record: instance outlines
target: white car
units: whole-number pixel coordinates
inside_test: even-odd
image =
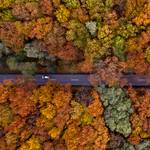
[[[47,79],[51,78],[51,76],[45,75],[44,76],[43,74],[42,79]]]

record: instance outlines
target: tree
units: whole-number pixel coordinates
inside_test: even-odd
[[[63,48],[59,49],[58,50],[58,56],[60,59],[69,60],[74,60],[78,59],[79,53],[78,52],[78,48],[74,46],[73,47],[73,43],[74,42],[71,41],[67,42],[65,46]]]
[[[92,148],[91,144],[87,144],[90,143],[94,143],[94,141],[95,141],[97,136],[97,132],[95,132],[94,128],[92,126],[86,125],[82,125],[84,126],[78,127],[76,136],[75,137],[80,146],[77,147],[83,146],[83,148],[85,144],[87,148],[87,146],[91,148]]]
[[[25,130],[27,126],[26,121],[26,119],[19,116],[20,115],[15,115],[13,119],[14,119],[9,126],[5,126],[4,128],[4,132],[5,134],[8,133],[8,135],[12,133],[12,135],[15,135],[17,141],[19,138],[19,137],[24,130]],[[11,142],[11,137],[10,136],[9,141],[10,139],[9,144],[12,145],[14,144]],[[16,142],[16,144],[20,144],[18,143]],[[13,142],[13,139],[12,140]]]
[[[123,146],[125,142],[125,140],[123,136],[121,134],[117,133],[110,132],[110,141],[108,143],[108,149],[114,149],[118,147]]]
[[[17,21],[16,20],[15,25],[19,32],[20,31],[22,33],[23,33],[31,38],[37,37],[35,38],[40,39],[41,39],[47,36],[49,32],[50,33],[52,31],[53,23],[53,19],[50,17],[44,17],[42,18],[34,19],[31,21],[26,21],[22,23],[21,21]]]
[[[92,104],[91,104],[88,106],[86,111],[93,117],[95,117],[99,115],[102,115],[104,109],[103,108],[102,103],[99,96],[98,92],[97,92],[93,90],[91,93],[94,100],[93,100]]]
[[[1,137],[3,138],[0,138],[0,143],[1,143],[0,147],[2,150],[6,150],[6,146],[5,137]]]
[[[148,26],[146,25],[150,23],[150,20],[148,16],[149,16],[149,12],[150,8],[149,6],[150,2],[149,1],[146,3],[144,3],[143,9],[140,10],[142,10],[139,15],[138,15],[133,19],[131,20],[137,24],[137,26],[141,26],[141,28],[145,29],[146,26]]]
[[[69,23],[69,30],[67,30],[66,37],[66,38],[68,41],[73,40],[74,46],[77,46],[80,50],[84,50],[87,44],[87,39],[90,39],[90,36],[88,31],[84,25],[85,24],[78,22],[80,21],[75,20],[71,20]],[[72,35],[72,32],[71,33],[69,32],[73,30],[74,35],[73,33]]]
[[[75,9],[80,7],[80,3],[79,0],[63,0],[61,1],[66,2],[66,7],[68,7],[71,11],[71,9]]]
[[[142,140],[139,135],[142,131],[143,121],[142,119],[141,121],[141,117],[135,113],[134,113],[130,116],[130,120],[132,125],[132,132],[129,137],[128,140],[132,145],[138,145]]]
[[[66,145],[65,147],[64,142],[62,138],[61,138],[57,140],[52,141],[54,142],[50,142],[48,141],[44,142],[43,146],[44,150],[50,150],[51,149],[52,150],[57,149],[62,150],[66,150]]]
[[[6,61],[6,63],[9,67],[11,70],[18,70],[19,68],[18,60],[14,57],[8,57]]]
[[[98,39],[102,41],[102,43],[110,43],[110,45],[112,41],[110,40],[114,37],[113,33],[113,29],[110,27],[108,26],[110,25],[104,25],[102,26],[100,22],[98,25],[98,34],[97,35]]]
[[[56,63],[53,63],[53,64],[49,66],[46,68],[48,72],[55,73],[57,72],[57,68]]]
[[[104,118],[100,116],[99,116],[95,118],[94,117],[92,125],[98,132],[98,136],[94,142],[93,148],[98,149],[100,149],[105,150],[107,147],[107,142],[110,140],[109,135],[108,129],[105,124]]]
[[[1,104],[6,103],[10,95],[12,90],[13,82],[10,80],[8,80],[4,79],[2,84],[1,82],[0,85],[0,102]]]
[[[85,22],[86,26],[86,28],[90,31],[91,35],[95,35],[97,30],[96,24],[98,23],[96,22],[91,22],[93,21],[89,22]]]
[[[3,103],[5,104],[0,104],[0,125],[4,127],[5,126],[9,125],[13,120],[14,113],[13,113],[11,108],[10,108],[8,103]]]
[[[41,9],[43,14],[47,15],[52,17],[53,15],[53,10],[54,10],[52,5],[52,1],[50,0],[41,0],[40,3]]]
[[[8,10],[5,10],[1,13],[0,14],[1,19],[5,21],[15,21],[15,18],[13,14],[11,9],[6,9]]]
[[[46,36],[48,35],[48,33],[52,31],[53,23],[53,19],[51,17],[47,17],[45,18],[41,18],[37,19],[37,21],[34,25],[34,27],[32,31],[30,32],[29,37],[32,38],[36,37],[37,39],[41,39]]]
[[[19,63],[25,60],[26,56],[27,56],[25,51],[21,51],[23,50],[20,51],[15,53],[14,56],[17,60],[18,62]]]
[[[136,146],[136,150],[149,149],[150,147],[150,141],[146,140],[143,140],[140,144]]]
[[[145,52],[146,56],[146,60],[150,63],[150,45],[146,50]]]
[[[143,49],[148,47],[148,43],[150,40],[150,36],[147,34],[149,33],[143,32],[142,31],[141,35],[137,36],[139,37],[129,38],[125,43],[125,47],[124,52],[127,52],[136,50],[141,52],[142,50],[143,52]]]
[[[142,127],[142,131],[144,131],[150,134],[149,118],[149,102],[150,104],[149,96],[150,92],[149,89],[146,89],[146,90],[142,88],[143,89],[140,89],[136,90],[131,87],[133,86],[130,86],[127,91],[128,91],[129,95],[132,100],[132,104],[139,116],[143,122]]]
[[[5,137],[6,135],[6,139],[7,147],[9,150],[11,147],[12,150],[16,150],[15,149],[18,145],[18,143],[19,135],[11,132],[7,132],[9,133],[6,133]]]
[[[115,55],[116,56],[120,58],[121,60],[125,61],[125,54],[123,50],[125,45],[125,39],[124,38],[120,36],[117,36],[114,38],[113,51]]]
[[[28,10],[23,6],[19,5],[15,5],[12,10],[13,15],[18,19],[23,20],[30,20],[30,15],[29,10]]]
[[[35,135],[39,137],[42,142],[46,141],[47,140],[51,139],[50,135],[48,135],[48,133],[53,126],[54,128],[54,123],[50,120],[46,119],[46,117],[45,116],[41,116],[37,118],[36,119],[36,126],[34,132]]]
[[[81,0],[83,6],[87,8],[85,9],[89,9],[90,10],[89,13],[90,16],[94,15],[96,13],[103,12],[104,10],[104,4],[102,0],[98,1],[100,0]]]
[[[53,5],[56,9],[57,8],[60,6],[61,0],[51,0],[53,1]]]
[[[2,21],[2,24],[0,24],[0,39],[3,40],[6,46],[11,47],[11,49],[15,51],[15,52],[20,51],[21,47],[22,49],[24,45],[24,40],[27,39],[28,39],[26,35],[17,30],[17,29],[14,23],[15,22],[10,22]]]
[[[27,53],[28,58],[29,57],[38,58],[41,60],[38,60],[42,62],[43,59],[44,63],[47,61],[47,63],[43,65],[46,65],[49,61],[54,61],[57,59],[54,57],[50,57],[50,55],[48,53],[48,48],[47,48],[45,43],[41,40],[34,40],[33,42],[25,44],[24,51],[28,52]]]
[[[36,89],[32,92],[35,93],[31,96],[30,100],[34,102],[35,104],[39,103],[39,106],[38,106],[40,109],[41,115],[37,122],[37,129],[42,127],[44,131],[44,129],[48,131],[48,136],[49,134],[52,139],[58,139],[64,128],[66,124],[66,123],[70,117],[69,113],[70,109],[69,104],[72,96],[71,91],[70,85],[69,84],[64,86],[62,85],[57,85],[59,84],[52,81],[50,79],[47,84],[44,86],[42,86],[38,89]]]
[[[143,13],[144,8],[143,10],[145,4],[147,3],[147,0],[137,0],[139,1],[132,0],[134,1],[127,0],[125,4],[125,17],[129,19],[130,20],[134,18],[140,14],[142,11]]]
[[[0,45],[0,57],[4,56],[2,55],[5,54],[6,55],[13,54],[13,51],[4,44],[4,42],[1,42]]]
[[[127,60],[126,62],[122,62],[120,63],[123,68],[124,66],[124,71],[126,72],[128,68],[131,68],[132,69],[134,73],[142,75],[142,74],[146,74],[148,75],[150,71],[149,70],[149,63],[145,60],[146,56],[147,55],[143,52],[139,52],[135,50],[130,52],[129,52],[127,56]]]
[[[53,120],[53,121],[58,128],[63,129],[66,123],[70,118],[70,113],[69,115],[70,108],[69,104],[67,105],[66,105],[58,109],[56,115]]]
[[[107,143],[109,140],[108,134],[108,130],[105,126],[104,119],[99,116],[95,118],[94,119],[91,125],[80,125],[81,123],[82,122],[73,120],[72,122],[65,131],[63,137],[61,137],[65,140],[65,144],[67,148],[67,149],[71,150],[76,149],[74,150],[81,149],[101,149],[103,150],[107,148]]]
[[[89,55],[93,61],[98,60],[103,56],[109,54],[109,52],[102,48],[102,45],[99,40],[95,39],[89,40],[91,39],[87,39],[87,45],[85,50],[84,51],[85,55]]]
[[[137,35],[138,30],[137,26],[133,25],[132,22],[128,21],[126,24],[125,21],[122,21],[122,23],[118,30],[117,29],[117,33],[121,36],[122,36],[126,39],[128,39],[130,37],[136,37]]]
[[[109,25],[109,27],[116,29],[118,29],[119,25],[120,26],[118,17],[117,10],[115,12],[114,8],[111,12],[109,11],[108,10],[104,16],[103,15],[104,23],[104,24]],[[111,1],[113,0],[109,0]]]
[[[90,72],[91,73],[92,72],[93,68],[92,68],[94,65],[93,65],[93,61],[91,60],[91,58],[89,58],[89,56],[86,57],[86,60],[83,62],[78,63],[78,68],[79,68],[79,70],[81,70],[82,72],[84,72],[84,73],[89,73]],[[85,56],[86,56],[86,53]],[[89,59],[88,59],[89,58]]]
[[[122,75],[123,68],[120,67],[120,62],[116,56],[112,56],[114,57],[107,57],[104,61],[100,60],[95,64],[94,65],[95,69],[96,68],[97,73],[93,74],[91,74],[88,80],[90,81],[92,85],[96,85],[101,83],[102,81],[107,82],[105,83],[109,85],[109,87],[110,87],[116,84],[120,85],[118,86],[123,86],[126,82],[126,80],[125,79],[120,82],[119,80]]]
[[[54,23],[53,27],[52,32],[49,33],[45,39],[44,37],[44,41],[46,44],[47,50],[48,48],[47,53],[52,57],[56,56],[58,55],[58,51],[59,49],[63,49],[63,47],[66,43],[66,37],[65,39],[66,32],[65,28],[61,27],[62,26],[58,23],[60,22],[54,21]]]
[[[15,5],[16,4],[14,0],[3,0],[5,1],[1,0],[0,3],[0,7],[5,8],[9,8]]]
[[[71,117],[71,119],[77,119],[75,120],[79,119],[79,118],[85,110],[86,108],[81,105],[78,103],[74,101],[71,101],[71,103],[72,107],[70,111]]]
[[[13,56],[8,57],[6,61],[7,66],[8,65],[11,70],[18,70],[22,72],[22,74],[26,75],[27,76],[31,76],[35,75],[36,67],[36,66],[35,62],[23,62],[24,58],[23,54],[21,54],[21,52],[20,52],[18,53],[17,53]],[[19,55],[22,55],[22,58],[21,59]]]
[[[82,7],[75,9],[74,8],[71,12],[71,18],[76,19],[76,18],[82,23],[86,23],[84,22],[89,21],[88,11],[83,7],[81,8]]]
[[[60,5],[59,8],[55,13],[56,16],[58,21],[61,22],[66,22],[70,16],[70,11],[67,9],[66,8],[64,5]]]
[[[97,97],[96,96],[92,96],[91,91],[92,93],[92,89],[90,88],[81,87],[79,88],[78,88],[75,94],[75,101],[82,105],[82,106],[87,107],[91,104],[92,104],[93,100]]]
[[[128,142],[125,142],[122,147],[118,147],[118,148],[112,150],[136,150],[134,146]]]
[[[25,149],[32,150],[33,149],[38,150],[42,150],[42,145],[40,144],[42,144],[38,137],[37,137],[34,135],[32,135],[32,136],[27,142],[22,144],[20,148],[20,150],[27,150]]]
[[[36,69],[36,65],[35,62],[24,62],[26,63],[21,62],[19,65],[19,70],[23,71],[22,72],[22,74],[29,76],[34,76],[35,74]]]
[[[106,124],[110,129],[112,131],[116,131],[123,134],[126,138],[131,132],[131,125],[129,121],[129,113],[131,113],[135,110],[134,109],[131,105],[131,99],[124,97],[126,96],[125,91],[125,89],[117,88],[117,86],[113,86],[112,88],[106,89],[104,85],[102,83],[99,88],[98,86],[95,90],[99,92],[101,99],[103,103],[104,109],[104,116]]]
[[[10,102],[10,106],[15,114],[19,114],[20,116],[25,117],[29,115],[30,113],[34,111],[36,106],[35,106],[34,102],[30,101],[30,98],[32,94],[32,92],[36,87],[37,86],[33,83],[30,82],[26,85],[18,85],[18,86],[13,88],[13,92],[11,94],[9,98]]]
[[[13,15],[17,18],[21,20],[25,20],[30,21],[28,20],[36,19],[42,16],[42,13],[40,8],[38,4],[38,3],[33,2],[31,3],[27,3],[29,2],[25,3],[25,5],[15,5],[12,10]]]

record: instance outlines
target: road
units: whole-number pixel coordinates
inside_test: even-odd
[[[43,75],[47,76],[51,76],[51,79],[55,81],[58,81],[64,85],[68,83],[69,83],[73,86],[92,86],[90,82],[89,83],[88,78],[90,74],[39,74],[38,74],[34,76],[33,81],[38,85],[45,85],[47,83],[48,79],[42,79],[42,77]],[[124,75],[120,78],[120,82],[123,78],[126,78],[128,82],[127,82],[126,86],[130,85],[128,84],[131,83],[132,83],[133,86],[150,86],[150,83],[147,83],[146,80],[146,75]],[[17,76],[23,77],[23,75],[19,74],[1,74],[0,77],[0,82],[2,83],[5,77],[8,80],[14,80],[16,75]],[[105,82],[101,82],[104,84],[107,86]]]

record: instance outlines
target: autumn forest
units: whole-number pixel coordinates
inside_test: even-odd
[[[24,86],[25,79],[17,77],[15,81],[5,80],[0,85],[0,150],[150,150],[150,88],[137,88],[130,86],[124,87],[126,80],[119,82],[120,75],[129,74],[147,75],[147,79],[150,79],[150,0],[0,0],[0,74],[21,74],[30,77],[40,73],[44,74],[53,73],[75,74],[86,73],[90,74],[89,80],[93,86],[91,87],[73,87],[69,84],[64,85],[49,79],[45,86],[39,86],[29,80]],[[103,79],[109,86],[105,87],[101,82]],[[95,78],[99,79],[99,86],[96,86]]]

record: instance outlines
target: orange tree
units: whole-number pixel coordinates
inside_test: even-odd
[[[24,81],[24,80],[20,78],[17,78],[14,82],[5,80],[3,85],[1,84],[1,102],[3,105],[2,107],[1,105],[2,110],[0,113],[0,121],[2,126],[4,127],[3,132],[5,134],[1,139],[2,143],[3,143],[0,147],[5,149],[7,145],[7,148],[15,149],[16,147],[20,145],[20,142],[26,139],[32,134],[33,134],[33,129],[30,130],[29,125],[26,123],[27,117],[35,111],[35,104],[31,101],[29,99],[31,95],[34,88],[36,88],[36,85],[32,83],[28,83],[27,85],[20,85],[25,82]],[[21,140],[20,138],[21,136]]]
[[[69,107],[70,109],[69,103],[71,99],[72,95],[71,92],[70,85],[64,85],[66,86],[54,84],[56,85],[51,85],[52,81],[49,80],[47,84],[45,86],[41,86],[39,89],[35,89],[33,92],[34,94],[32,95],[30,100],[34,102],[35,104],[39,103],[39,106],[38,106],[40,109],[41,115],[37,120],[36,125],[38,129],[38,130],[42,130],[42,128],[48,131],[48,133],[52,139],[59,139],[61,133],[66,123],[69,118]]]
[[[95,90],[91,91],[91,94],[94,100],[93,100],[92,104],[89,104],[88,107],[85,107],[78,103],[73,100],[71,102],[72,107],[70,111],[71,117],[67,124],[68,124],[68,126],[64,133],[62,138],[65,140],[65,144],[68,150],[79,149],[79,150],[86,149],[99,149],[103,150],[107,148],[107,143],[109,140],[108,130],[106,126],[105,125],[104,118],[101,116],[103,112],[103,109],[101,101],[99,95]]]
[[[129,95],[131,98],[133,102],[133,105],[139,115],[144,122],[143,126],[143,130],[148,132],[149,133],[150,133],[149,126],[149,119],[148,121],[149,113],[149,102],[150,104],[149,96],[150,90],[148,89],[142,89],[136,90],[131,87],[127,90],[129,91]]]

